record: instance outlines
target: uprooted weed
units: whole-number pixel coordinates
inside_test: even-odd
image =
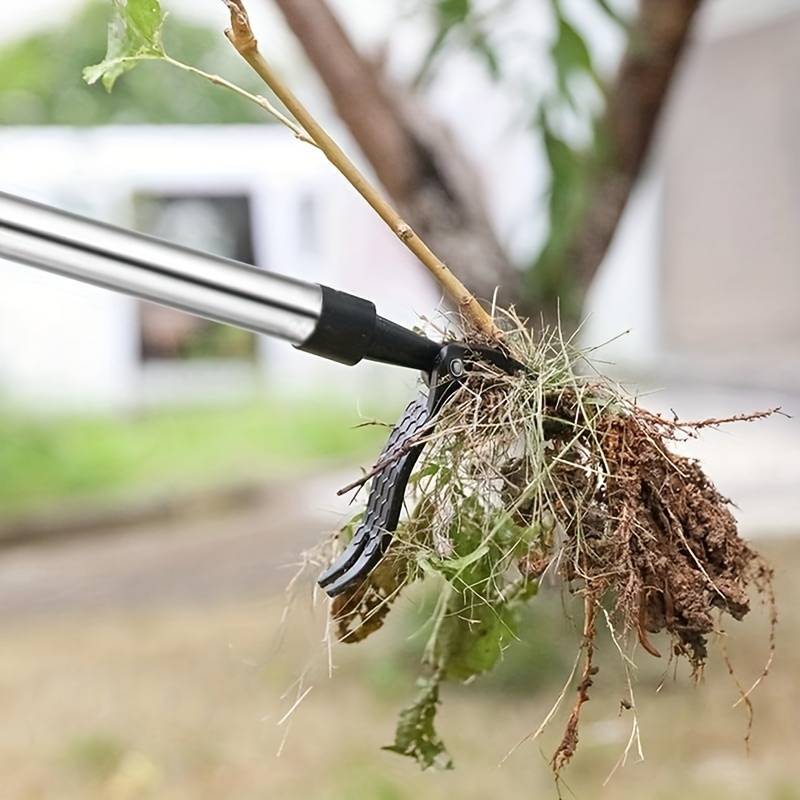
[[[739,535],[727,500],[718,493],[697,462],[669,452],[668,445],[725,422],[752,420],[767,414],[691,422],[672,421],[644,410],[618,386],[594,372],[588,357],[554,332],[539,341],[516,323],[505,339],[511,353],[529,368],[529,374],[510,376],[489,366],[477,368],[441,412],[411,482],[410,509],[387,556],[364,585],[336,599],[332,613],[339,640],[357,642],[379,629],[402,587],[418,579],[434,579],[438,588],[416,701],[401,714],[392,750],[415,758],[423,767],[451,765],[434,725],[442,681],[465,681],[492,668],[518,636],[519,609],[536,595],[541,577],[550,573],[583,601],[583,641],[572,679],[577,678],[576,698],[551,764],[556,773],[571,759],[578,743],[580,715],[597,671],[594,661],[598,622],[605,622],[627,672],[637,644],[654,657],[660,655],[649,636],[665,630],[670,640],[670,658],[685,658],[698,678],[706,661],[709,636],[718,630],[722,614],[740,621],[749,610],[749,589],[754,589],[770,602],[773,629],[775,620],[770,568]],[[344,545],[356,519],[337,538]]]

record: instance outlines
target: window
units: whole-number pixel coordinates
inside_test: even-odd
[[[188,194],[184,195],[150,195],[138,196],[135,203],[137,226],[140,230],[181,245],[250,263],[254,261],[253,242],[249,199],[245,196]],[[143,361],[205,359],[254,360],[256,352],[255,337],[250,333],[148,303],[140,305],[140,353]]]

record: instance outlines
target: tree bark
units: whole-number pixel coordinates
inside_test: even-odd
[[[490,300],[499,284],[501,298],[506,302],[517,300],[520,290],[520,275],[505,254],[496,236],[483,200],[484,193],[474,168],[463,155],[445,127],[433,119],[400,87],[390,86],[376,66],[358,52],[325,0],[275,0],[327,89],[338,114],[347,127],[381,183],[409,223],[479,299]]]
[[[691,30],[691,25],[703,0],[640,0],[640,11],[631,31],[627,50],[608,95],[608,105],[600,129],[600,147],[605,156],[598,169],[590,193],[587,209],[568,260],[581,292],[586,291],[609,248],[636,181],[642,169],[679,63]]]

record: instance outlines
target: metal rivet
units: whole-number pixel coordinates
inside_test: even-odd
[[[450,365],[450,372],[453,377],[461,377],[464,373],[464,362],[460,359],[454,359]]]

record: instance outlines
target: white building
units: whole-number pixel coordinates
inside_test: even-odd
[[[430,282],[397,241],[318,153],[292,139],[283,129],[269,126],[138,127],[79,130],[53,128],[0,130],[0,189],[95,218],[161,235],[201,249],[250,258],[260,266],[365,296],[377,303],[380,313],[403,324],[414,325],[420,314],[430,314],[439,300]],[[11,400],[63,406],[125,406],[236,394],[266,382],[272,389],[301,390],[310,383],[343,393],[351,386],[378,394],[389,383],[413,383],[415,376],[395,376],[395,371],[369,364],[343,374],[342,368],[293,350],[288,344],[258,337],[254,358],[170,359],[147,357],[144,335],[149,316],[136,300],[0,261],[0,393]]]
[[[796,392],[800,390],[800,176],[800,107],[797,102],[796,77],[800,68],[800,3],[722,3],[711,6],[688,52],[669,101],[647,171],[630,204],[613,246],[591,291],[585,340],[595,344],[632,329],[605,350],[607,356],[638,372],[657,373],[659,381],[691,380],[744,387],[759,386]]]
[[[800,113],[796,109],[794,78],[800,68],[800,0],[719,0],[708,5],[669,105],[660,139],[589,298],[584,340],[593,345],[631,329],[603,352],[630,373],[673,371],[711,381],[763,383],[796,390],[800,385],[800,233],[800,176],[796,169]],[[439,298],[422,270],[323,158],[275,127],[136,128],[0,130],[0,188],[82,213],[234,256],[243,247],[258,265],[361,294],[375,301],[381,314],[407,325],[432,312]],[[241,392],[257,384],[301,390],[311,384],[333,391],[370,387],[379,392],[396,380],[411,385],[415,376],[368,364],[349,371],[292,350],[285,343],[259,340],[256,359],[160,360],[146,354],[146,316],[136,301],[0,262],[0,397],[62,405],[119,406]],[[534,228],[530,210],[533,185],[543,174],[526,131],[509,138],[511,112],[486,82],[445,77],[453,86],[436,89],[437,112],[456,121],[468,151],[485,167],[487,188],[501,233],[513,243],[515,229]],[[200,204],[205,224],[187,231],[185,208]],[[464,121],[471,109],[479,109],[480,120]],[[141,214],[142,203],[151,209],[147,221]]]

